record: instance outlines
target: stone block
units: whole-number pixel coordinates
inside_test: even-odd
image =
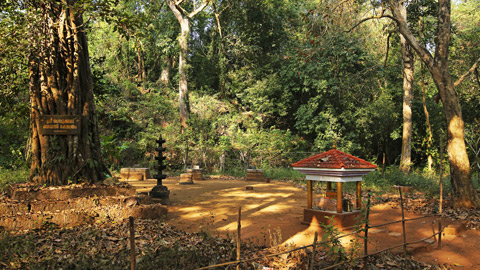
[[[141,181],[146,180],[151,178],[150,172],[150,168],[122,168],[121,171],[121,178],[125,180]]]
[[[194,184],[193,179],[193,175],[188,173],[183,173],[185,174],[181,174],[180,177],[179,184],[186,185],[190,184]]]
[[[264,175],[264,174],[263,170],[259,169],[247,169],[247,173],[245,179],[247,181],[252,181],[265,182]]]
[[[186,172],[187,173],[192,175],[192,180],[195,181],[204,180],[203,177],[203,170],[198,168],[193,168],[195,169],[187,169]]]
[[[304,218],[302,224],[308,225],[321,226],[321,224],[330,224],[331,220],[330,218],[333,218],[333,225],[339,228],[352,228],[356,222],[356,218],[361,215],[361,211],[356,211],[340,213],[336,213],[331,211],[327,211],[311,209],[304,209]]]

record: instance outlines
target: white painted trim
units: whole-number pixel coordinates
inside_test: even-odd
[[[347,177],[329,176],[315,175],[306,175],[306,180],[318,181],[331,182],[355,182],[362,181],[362,177],[361,176]]]

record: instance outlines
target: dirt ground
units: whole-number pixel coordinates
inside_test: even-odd
[[[168,207],[168,215],[167,222],[181,229],[191,232],[205,231],[223,237],[235,237],[237,228],[238,210],[241,206],[241,214],[242,238],[262,244],[273,245],[281,243],[299,246],[312,243],[315,230],[322,234],[320,227],[300,224],[303,219],[303,210],[306,206],[307,200],[307,195],[306,191],[289,183],[274,181],[270,183],[250,182],[239,180],[215,178],[202,181],[197,181],[192,185],[178,185],[178,178],[169,178],[163,181],[169,189],[171,203]],[[436,243],[430,244],[423,242],[411,246],[407,251],[417,260],[432,264],[449,264],[458,269],[480,269],[480,260],[477,256],[480,249],[480,231],[472,230],[464,230],[455,235],[446,235],[442,237],[442,248],[438,249]],[[402,243],[403,239],[401,222],[383,227],[371,229],[369,233],[369,253]],[[411,242],[422,239],[433,234],[438,228],[438,224],[434,217],[406,222],[407,241]],[[373,207],[370,213],[370,224],[381,224],[401,219],[401,209],[397,206],[385,203]],[[154,180],[129,182],[136,187],[138,192],[148,191],[156,184]],[[441,219],[442,226],[458,226],[459,222],[446,219]],[[413,218],[422,216],[417,214],[405,212],[406,218]],[[254,190],[246,190],[246,186],[252,186]],[[401,247],[393,252],[403,252]],[[343,241],[349,241],[347,236]]]

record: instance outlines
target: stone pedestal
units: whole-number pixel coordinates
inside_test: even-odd
[[[247,169],[247,173],[245,179],[246,181],[250,181],[265,182],[265,180],[263,170],[259,169]]]
[[[351,212],[336,213],[335,211],[329,211],[310,209],[304,209],[304,219],[302,224],[308,225],[321,226],[321,224],[330,224],[331,219],[329,218],[333,217],[334,226],[341,228],[349,228],[353,227],[356,223],[356,218],[360,216],[361,212],[360,210],[355,210]]]
[[[180,175],[180,179],[179,184],[185,185],[194,184],[193,179],[193,178],[192,174],[188,173],[185,173]]]
[[[121,171],[121,178],[127,180],[139,181],[143,181],[151,178],[150,173],[150,169],[148,168],[122,168]]]
[[[192,176],[192,180],[195,181],[204,180],[203,177],[203,170],[198,168],[193,168],[195,169],[187,169],[186,172],[187,174],[191,174]]]

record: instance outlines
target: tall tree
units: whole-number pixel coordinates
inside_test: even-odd
[[[177,19],[181,27],[181,32],[178,38],[178,42],[180,47],[179,60],[179,110],[181,123],[183,127],[187,127],[187,122],[189,115],[188,83],[187,76],[188,47],[188,41],[190,37],[190,21],[193,17],[204,9],[208,4],[210,0],[205,0],[201,5],[195,8],[193,12],[189,13],[180,5],[185,1],[181,0],[177,1],[173,0],[167,0],[167,4]]]
[[[439,92],[439,95],[443,105],[447,124],[447,148],[451,174],[451,179],[456,206],[467,208],[476,207],[480,206],[480,199],[476,193],[471,180],[470,165],[465,145],[464,130],[464,123],[459,99],[455,90],[455,86],[450,74],[449,59],[449,49],[451,37],[451,0],[438,0],[437,30],[435,42],[435,52],[433,56],[425,46],[424,47],[414,35],[402,14],[401,8],[403,1],[391,1],[390,8],[393,16],[390,16],[397,24],[401,33],[426,65],[432,76],[434,82]]]
[[[400,164],[400,170],[405,173],[409,173],[411,166],[412,132],[413,127],[412,114],[413,86],[414,74],[414,56],[410,46],[404,36],[400,34],[401,51],[403,66],[403,121],[402,146]],[[400,6],[402,18],[406,21],[407,19],[407,11],[406,2]]]
[[[82,14],[84,1],[70,0],[55,1],[51,0],[26,1],[29,12],[34,12],[39,21],[31,26],[38,35],[38,39],[31,39],[33,48],[29,57],[29,82],[31,109],[31,131],[30,146],[31,156],[30,179],[35,182],[50,185],[62,185],[70,182],[95,182],[103,180],[108,171],[102,159],[92,87],[92,77],[90,68],[88,48]],[[66,115],[79,117],[80,132],[76,135],[43,135],[40,130],[40,117],[48,115]]]

